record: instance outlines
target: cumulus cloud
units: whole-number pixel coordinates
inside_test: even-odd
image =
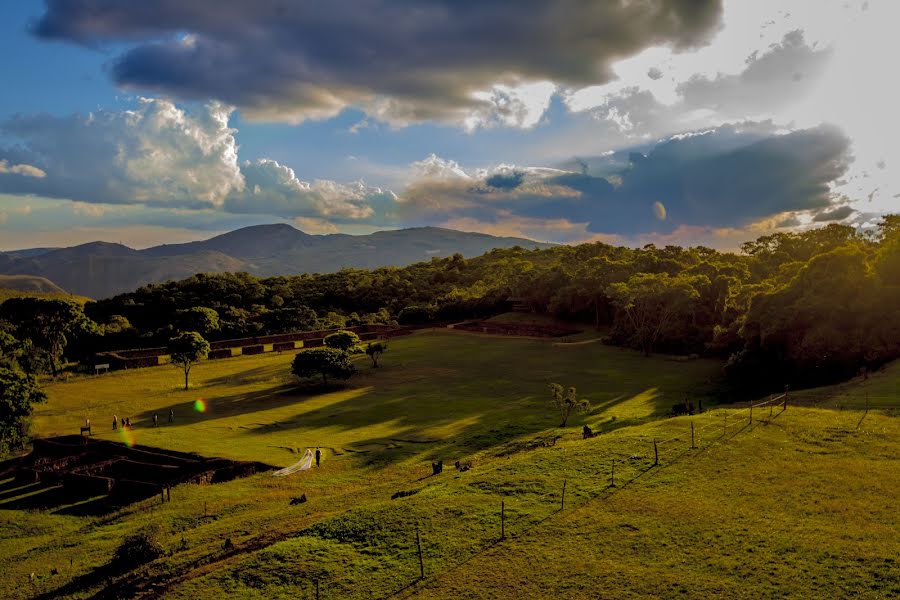
[[[16,164],[10,165],[7,160],[0,160],[0,174],[15,174],[27,177],[41,178],[46,177],[46,173],[42,169],[28,164]]]
[[[225,210],[237,213],[272,214],[290,218],[299,217],[313,218],[317,217],[328,218],[339,222],[370,219],[376,216],[376,211],[384,211],[397,200],[392,192],[368,186],[361,182],[342,184],[327,180],[316,180],[310,183],[298,179],[292,169],[271,159],[260,159],[254,162],[247,161],[240,167],[245,183],[242,189],[234,191],[225,200]]]
[[[10,193],[36,193],[44,196],[110,204],[137,203],[193,207],[220,206],[230,191],[243,187],[243,180],[237,162],[237,143],[227,121],[232,109],[217,103],[210,104],[199,114],[191,115],[168,100],[142,98],[135,109],[123,111],[100,111],[86,115],[57,117],[45,114],[17,116],[0,123],[0,133],[20,141],[13,148],[0,149],[0,154],[22,155],[31,164],[36,165],[46,176],[36,179],[0,179],[0,191]]]
[[[45,197],[75,200],[80,215],[100,216],[104,210],[90,205],[136,204],[196,210],[213,209],[236,213],[277,215],[284,218],[317,217],[342,222],[382,220],[397,198],[390,192],[358,182],[345,184],[327,180],[301,181],[291,168],[269,159],[239,162],[235,131],[228,124],[232,109],[213,102],[194,115],[164,99],[141,99],[136,109],[118,112],[103,111],[85,116],[55,117],[48,115],[19,116],[0,124],[0,132],[20,141],[11,148],[0,148],[0,155],[26,159],[40,168],[25,164],[10,165],[7,159],[0,160],[0,192],[37,194]]]
[[[613,78],[611,63],[652,46],[667,46],[680,50],[707,43],[721,21],[721,0],[651,0],[639,2],[585,2],[581,0],[462,1],[456,0],[369,0],[362,8],[356,0],[305,3],[265,0],[249,3],[208,0],[148,0],[137,4],[128,0],[105,0],[100,11],[95,0],[47,0],[47,10],[33,28],[38,36],[87,44],[128,44],[128,49],[114,60],[110,72],[119,85],[195,99],[215,98],[240,107],[251,118],[297,121],[334,115],[349,105],[359,107],[379,118],[399,124],[433,119],[463,121],[474,113],[478,122],[499,122],[530,126],[541,116],[541,90],[523,94],[522,86],[549,82],[575,87],[605,83]]]

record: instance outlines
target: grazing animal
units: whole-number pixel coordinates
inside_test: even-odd
[[[583,439],[587,439],[595,437],[595,434],[590,427],[586,424],[583,427]]]
[[[307,502],[307,498],[305,494],[303,494],[299,497],[293,497],[290,502],[290,505],[298,505]]]
[[[672,413],[674,416],[687,415],[694,415],[694,406],[692,402],[682,402],[684,403],[675,404],[672,409]]]
[[[443,461],[441,460],[436,463],[432,463],[433,475],[436,475],[442,473],[443,467]]]

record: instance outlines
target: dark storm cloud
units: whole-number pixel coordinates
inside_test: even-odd
[[[829,215],[829,220],[848,216],[842,208],[829,212],[834,201],[829,184],[844,174],[849,164],[849,140],[836,129],[825,126],[782,135],[762,134],[763,128],[748,124],[747,129],[725,126],[707,132],[677,136],[650,149],[642,159],[630,161],[630,165],[613,176],[603,177],[579,173],[554,174],[526,181],[515,188],[490,192],[467,180],[420,184],[416,196],[428,200],[430,207],[439,207],[431,216],[445,219],[456,217],[492,222],[498,212],[514,217],[587,223],[587,232],[629,235],[670,232],[682,226],[734,228],[787,212],[816,211]]]
[[[478,105],[469,94],[497,83],[546,80],[573,86],[600,84],[612,79],[610,63],[651,46],[670,45],[679,50],[707,43],[721,18],[721,0],[648,0],[640,2],[599,2],[587,0],[361,0],[308,1],[260,0],[251,3],[235,0],[46,0],[47,11],[32,27],[37,36],[93,45],[120,42],[135,44],[113,61],[112,76],[121,85],[194,99],[214,98],[236,105],[258,118],[293,119],[332,115],[348,105],[360,106],[379,117],[399,121],[454,118]]]
[[[702,135],[672,140],[660,145],[622,177],[622,184],[614,193],[627,214],[632,214],[635,223],[649,228],[656,217],[652,210],[653,202],[659,202],[666,208],[666,221],[674,224],[732,227],[744,225],[752,221],[787,211],[801,211],[827,207],[832,200],[829,184],[847,171],[849,140],[835,128],[821,127],[762,139],[751,133],[743,138],[747,145],[739,146],[742,135],[727,127]],[[613,213],[593,220],[589,229],[604,232],[606,224],[622,218]]]
[[[485,182],[489,187],[497,189],[515,189],[523,184],[526,174],[522,171],[511,171],[509,172],[502,172],[494,174],[486,178]]]

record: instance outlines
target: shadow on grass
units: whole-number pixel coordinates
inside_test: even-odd
[[[237,433],[254,436],[297,431],[349,434],[338,445],[326,439],[289,441],[287,445],[340,446],[338,453],[351,455],[362,466],[377,466],[412,457],[449,463],[473,453],[555,428],[557,417],[545,392],[549,380],[575,385],[597,400],[593,414],[572,419],[571,428],[578,428],[592,417],[642,396],[642,408],[649,418],[661,416],[683,397],[687,386],[701,394],[708,365],[672,366],[658,359],[646,359],[632,352],[590,346],[576,352],[552,352],[549,343],[516,340],[486,341],[472,335],[449,335],[445,333],[413,337],[403,352],[377,369],[363,368],[353,381],[324,389],[317,384],[303,385],[285,383],[286,366],[262,366],[210,379],[196,393],[206,401],[207,412],[196,412],[193,401],[175,403],[138,414],[133,420],[139,428],[150,425],[154,413],[159,415],[159,427],[182,427],[215,420]],[[214,395],[224,387],[274,381],[271,388],[243,393]],[[297,406],[297,412],[282,410],[276,418],[268,415],[253,422],[252,413]],[[618,423],[604,421],[602,431],[635,423],[629,414],[622,414]],[[175,414],[174,423],[167,423],[169,410]],[[514,361],[507,358],[516,350]]]

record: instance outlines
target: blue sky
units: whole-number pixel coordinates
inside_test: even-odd
[[[869,227],[898,204],[900,154],[894,146],[896,87],[880,66],[899,49],[890,28],[900,10],[890,0],[702,1],[687,3],[662,0],[637,4],[521,1],[373,0],[363,15],[351,0],[297,4],[281,0],[240,3],[109,0],[98,14],[91,0],[26,0],[4,4],[0,21],[0,82],[0,249],[113,240],[137,247],[195,239],[249,224],[284,221],[316,234],[433,225],[561,242],[682,243],[732,248],[755,236],[838,221]]]

